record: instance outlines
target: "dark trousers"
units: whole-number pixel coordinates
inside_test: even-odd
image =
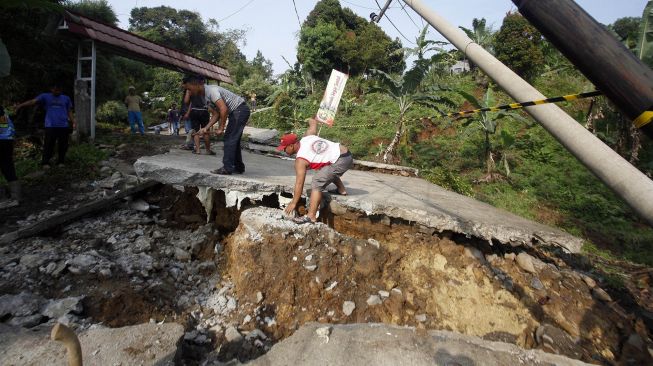
[[[45,136],[43,156],[41,164],[43,165],[50,164],[49,162],[54,155],[55,142],[58,149],[57,164],[63,164],[68,147],[68,141],[69,129],[66,127],[51,127],[49,128],[45,127]]]
[[[13,158],[14,142],[13,140],[0,140],[0,169],[5,179],[9,182],[16,181],[17,179]]]
[[[250,110],[246,103],[243,103],[229,114],[229,121],[224,136],[224,148],[223,165],[225,170],[231,173],[236,172],[244,172],[245,166],[242,159],[241,144],[241,138],[245,127],[250,116]]]

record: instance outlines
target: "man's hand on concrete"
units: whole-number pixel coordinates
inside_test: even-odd
[[[287,207],[286,207],[284,211],[285,211],[286,215],[292,216],[294,212],[296,207],[296,203],[292,202],[290,203],[289,203]]]

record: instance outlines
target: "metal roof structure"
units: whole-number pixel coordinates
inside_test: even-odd
[[[183,71],[204,76],[207,78],[231,84],[232,80],[228,70],[223,67],[148,40],[135,34],[111,25],[105,24],[70,11],[65,11],[65,25],[58,29],[66,29],[71,33],[77,36],[95,41],[105,48],[109,48],[111,52],[148,63],[178,71]]]

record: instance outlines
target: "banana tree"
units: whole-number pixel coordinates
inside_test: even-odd
[[[399,114],[396,124],[396,130],[393,138],[383,153],[382,162],[387,163],[396,160],[396,151],[400,141],[406,130],[405,114],[416,104],[426,106],[434,109],[440,112],[440,108],[444,105],[454,106],[453,102],[437,94],[435,94],[444,90],[438,86],[432,86],[428,88],[421,88],[422,81],[426,75],[428,70],[429,64],[428,60],[417,60],[412,68],[403,75],[391,75],[376,69],[372,70],[372,74],[376,76],[377,85],[372,90],[384,93],[391,97],[397,104],[399,108]]]
[[[499,121],[505,118],[509,117],[527,124],[532,125],[531,121],[515,112],[502,111],[496,112],[480,112],[465,118],[466,121],[462,124],[465,127],[473,125],[478,127],[484,133],[484,158],[487,176],[484,180],[492,180],[496,166],[493,148],[491,141],[490,136],[496,133]],[[475,107],[479,109],[495,106],[496,101],[493,94],[491,86],[487,88],[482,100],[468,93],[461,91],[457,92]],[[514,141],[502,131],[502,140],[506,149],[511,146]],[[507,160],[503,162],[508,176],[510,173]]]

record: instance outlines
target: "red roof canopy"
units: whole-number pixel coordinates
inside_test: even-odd
[[[78,14],[66,11],[65,18],[70,32],[82,37],[94,40],[109,48],[115,53],[140,60],[144,62],[176,70],[183,71],[204,76],[208,79],[216,80],[222,82],[233,83],[228,70],[220,66],[171,48],[166,47],[119,28],[96,21]]]

